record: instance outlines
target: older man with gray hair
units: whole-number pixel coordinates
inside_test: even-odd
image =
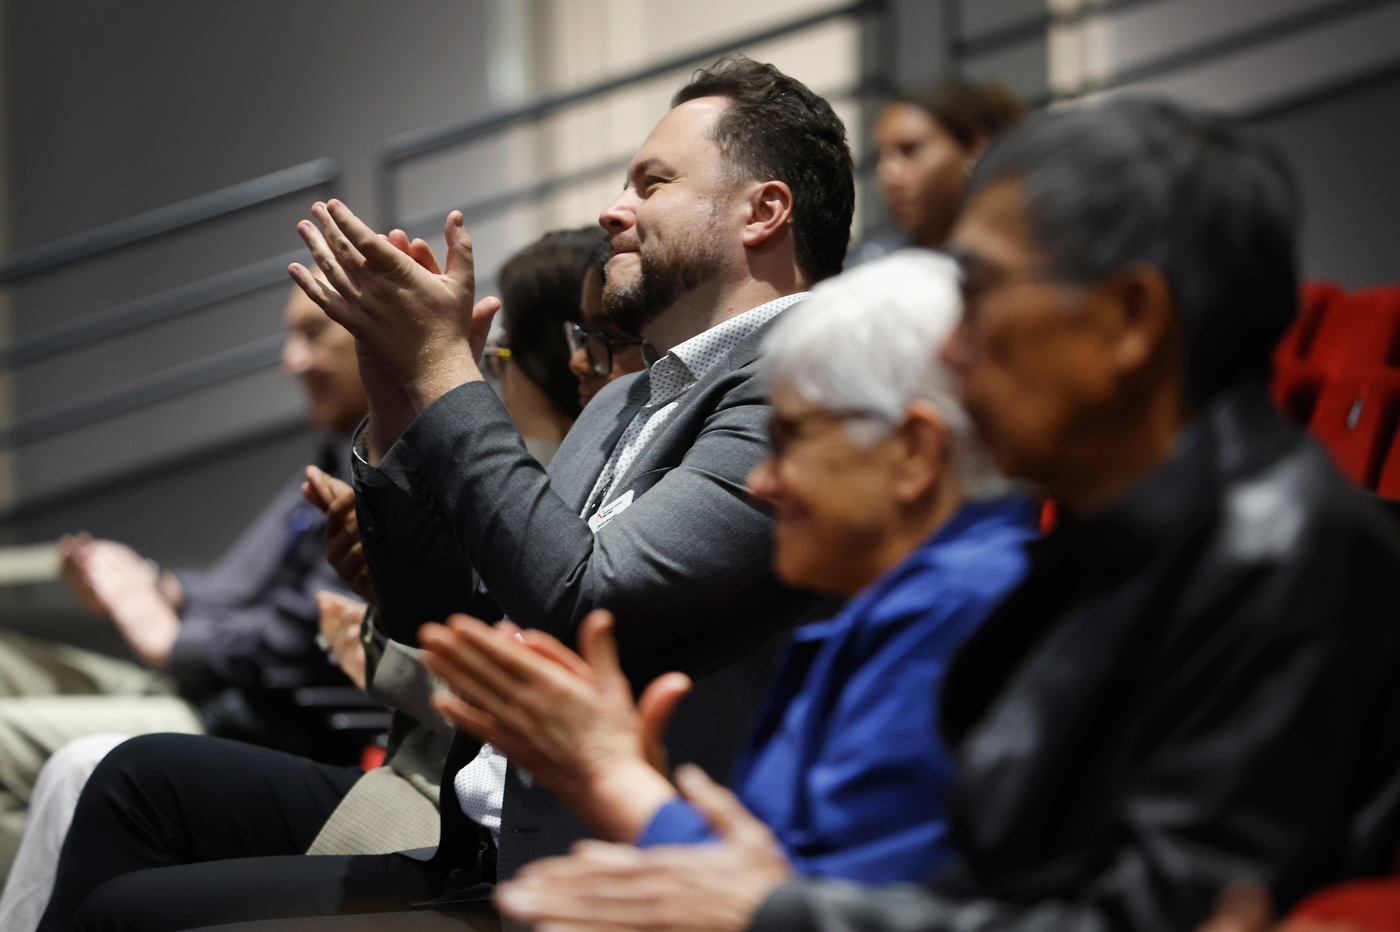
[[[734,780],[743,801],[773,830],[787,857],[801,873],[874,882],[921,879],[950,855],[942,791],[952,780],[952,764],[938,736],[936,698],[951,655],[1026,572],[1023,544],[1034,534],[1031,507],[989,463],[938,354],[960,316],[956,267],[945,257],[910,250],[820,284],[802,308],[780,322],[765,341],[761,369],[771,388],[770,451],[749,476],[749,489],[774,508],[774,570],[785,583],[851,598],[836,618],[798,629]],[[686,688],[681,674],[668,674],[651,685],[637,712],[616,658],[607,611],[597,611],[585,623],[579,659],[544,633],[492,628],[464,616],[425,629],[426,663],[457,691],[439,699],[442,712],[534,774],[601,838],[648,846],[705,841],[709,827],[653,764],[660,758],[649,718],[661,695]]]

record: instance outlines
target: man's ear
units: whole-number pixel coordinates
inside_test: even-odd
[[[911,504],[933,493],[948,467],[951,457],[950,434],[945,420],[936,405],[926,400],[916,400],[907,405],[903,421],[895,427],[891,438],[894,443],[893,491],[897,500],[905,504]]]
[[[743,245],[747,248],[759,247],[788,225],[793,209],[792,192],[786,183],[774,179],[754,185],[747,197],[747,219],[742,236]]]
[[[1108,305],[1111,352],[1119,370],[1126,373],[1143,369],[1163,349],[1163,344],[1176,329],[1178,316],[1174,298],[1169,284],[1159,269],[1144,263],[1138,263],[1101,285]]]

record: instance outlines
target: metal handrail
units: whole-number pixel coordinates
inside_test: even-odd
[[[223,461],[229,457],[262,446],[312,434],[314,429],[302,414],[287,418],[283,418],[140,464],[25,498],[0,511],[0,525],[32,519],[81,502],[98,498],[206,463]]]
[[[0,282],[13,281],[289,195],[330,183],[338,177],[338,166],[333,158],[322,158],[269,174],[15,252],[0,260]]]
[[[379,178],[380,217],[386,226],[397,224],[397,194],[394,182],[394,170],[402,163],[431,153],[486,137],[516,125],[533,122],[561,110],[667,74],[685,68],[707,63],[737,48],[769,41],[837,19],[884,10],[884,0],[859,0],[802,17],[684,54],[573,90],[545,94],[519,104],[496,109],[462,119],[447,121],[398,134],[385,141],[380,157]]]
[[[224,351],[197,359],[93,393],[76,398],[71,401],[17,420],[0,430],[0,444],[11,445],[31,443],[102,419],[120,414],[273,365],[279,361],[285,339],[283,334],[273,334]]]
[[[1216,39],[1156,58],[1116,73],[1101,81],[1093,82],[1078,90],[1056,99],[1070,99],[1139,82],[1224,58],[1236,53],[1293,35],[1372,8],[1394,4],[1397,0],[1338,0],[1332,3],[1303,10],[1259,25],[1246,28]]]
[[[295,261],[307,262],[307,253],[303,250],[294,250],[151,295],[145,296],[23,336],[0,348],[0,366],[15,366],[27,364],[94,342],[203,308],[212,304],[280,283],[289,282],[286,266]]]

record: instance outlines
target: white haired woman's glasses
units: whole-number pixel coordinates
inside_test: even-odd
[[[834,426],[857,420],[879,421],[882,425],[888,425],[888,418],[884,413],[871,409],[852,408],[832,410],[822,408],[804,415],[795,417],[773,413],[768,420],[769,453],[776,461],[786,456],[793,443],[810,434],[812,426],[817,423]]]

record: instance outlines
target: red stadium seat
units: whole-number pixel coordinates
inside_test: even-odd
[[[1396,364],[1396,346],[1400,333],[1400,287],[1379,287],[1331,298],[1318,322],[1310,345],[1299,347],[1305,351],[1304,359],[1331,378],[1354,378],[1369,370]]]
[[[1400,371],[1377,370],[1360,377],[1333,380],[1322,387],[1309,423],[1309,430],[1329,452],[1341,472],[1357,485],[1369,489],[1375,489],[1382,464],[1382,457],[1390,450],[1400,408]]]
[[[1377,490],[1382,496],[1400,499],[1400,450],[1394,438],[1400,413],[1400,287],[1384,286],[1348,293],[1333,283],[1308,283],[1301,289],[1299,314],[1274,351],[1270,394],[1278,408],[1294,422],[1305,425],[1330,453],[1343,473],[1362,488]]]
[[[1305,898],[1289,914],[1289,920],[1316,924],[1329,928],[1343,928],[1360,932],[1400,932],[1400,878],[1351,881],[1325,888]]]
[[[1344,290],[1335,283],[1305,283],[1300,290],[1299,313],[1275,349],[1274,360],[1276,368],[1281,369],[1303,363],[1307,360],[1323,317],[1330,308],[1335,299],[1345,294]]]

